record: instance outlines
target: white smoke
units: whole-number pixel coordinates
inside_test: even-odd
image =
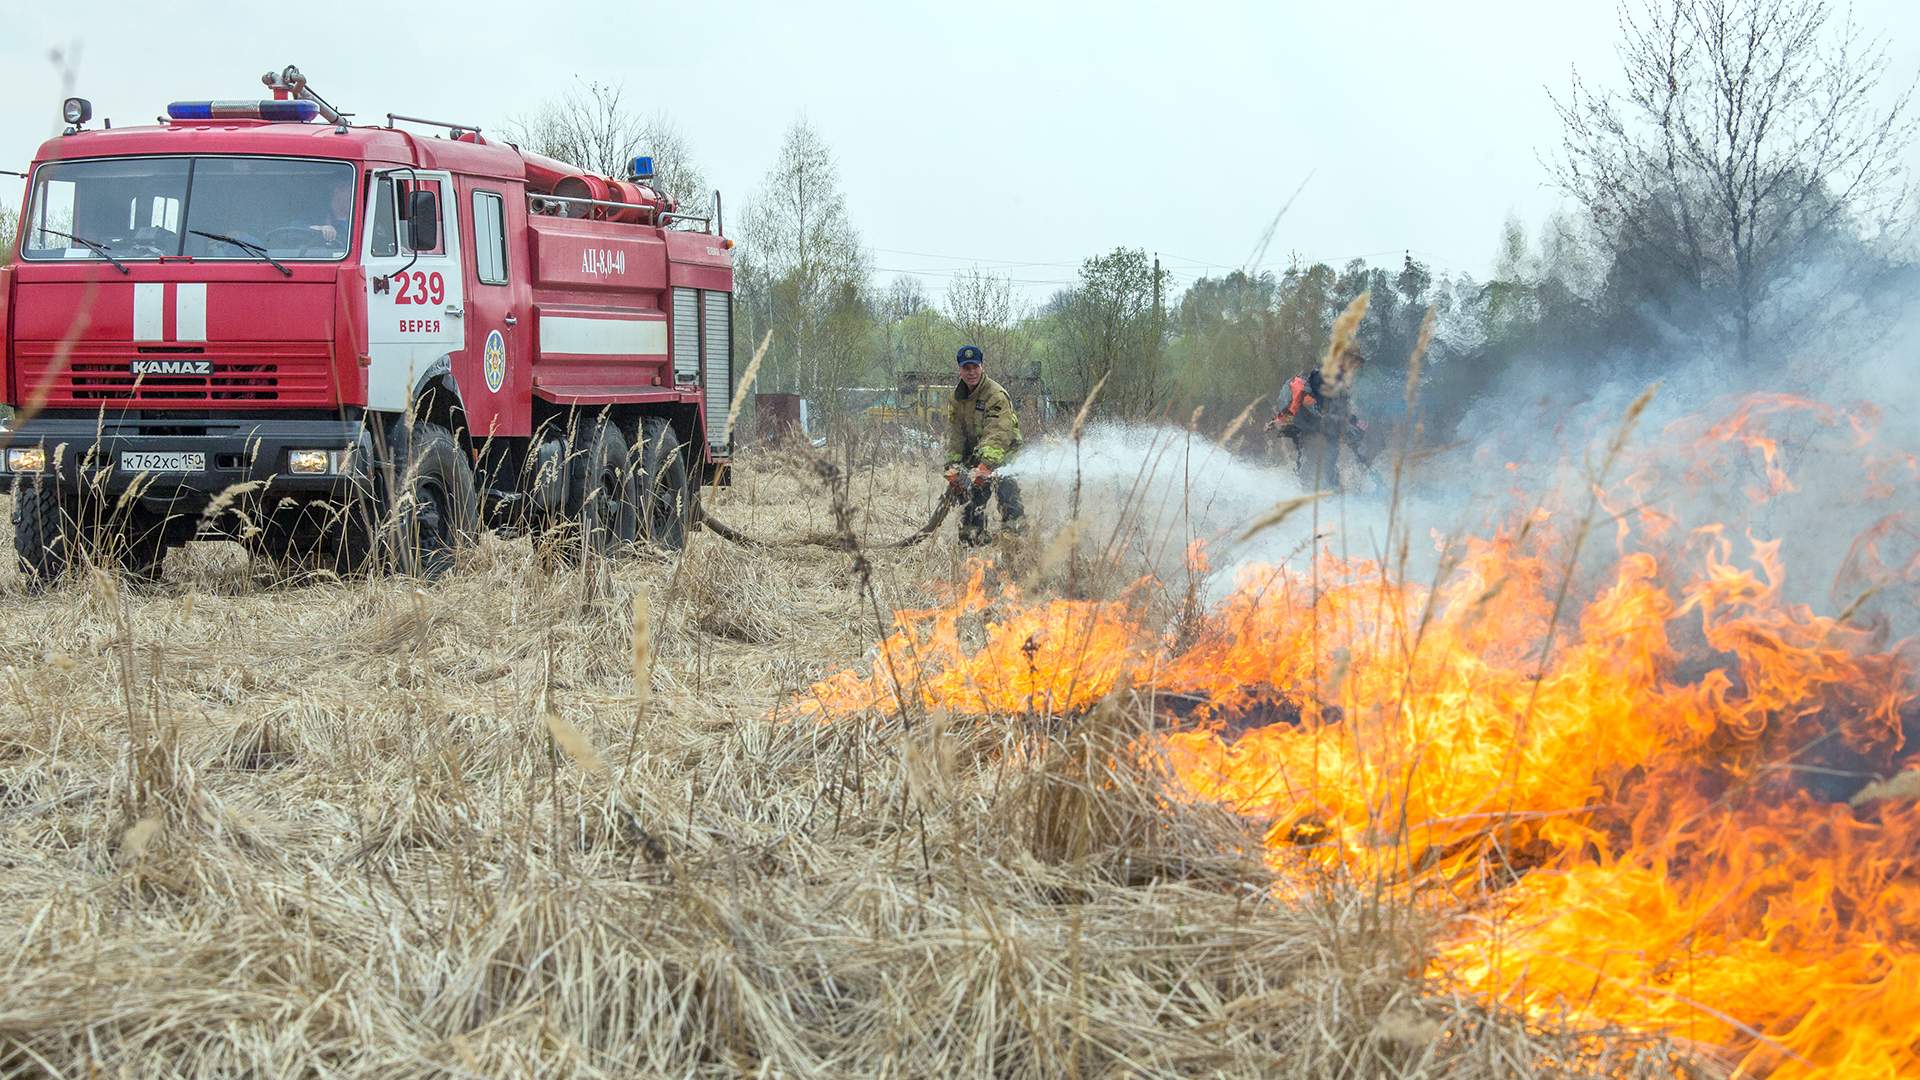
[[[1780,541],[1787,598],[1835,615],[1872,590],[1862,615],[1876,614],[1897,631],[1917,626],[1913,580],[1897,583],[1888,575],[1920,570],[1920,512],[1911,495],[1920,480],[1920,419],[1909,408],[1920,396],[1920,371],[1906,343],[1920,339],[1920,306],[1875,349],[1804,354],[1797,364],[1758,373],[1707,355],[1668,365],[1642,363],[1599,372],[1543,363],[1517,366],[1518,374],[1485,391],[1458,429],[1473,438],[1408,464],[1397,503],[1391,498],[1392,452],[1364,470],[1348,454],[1341,492],[1295,511],[1287,520],[1242,541],[1246,526],[1278,505],[1308,493],[1288,460],[1269,453],[1259,431],[1241,435],[1233,450],[1174,425],[1091,424],[1078,446],[1059,438],[1028,446],[1004,470],[1021,481],[1041,529],[1064,523],[1077,497],[1083,548],[1133,560],[1170,580],[1180,573],[1189,541],[1203,540],[1212,569],[1207,591],[1216,597],[1231,588],[1237,569],[1252,562],[1304,567],[1314,551],[1397,562],[1405,542],[1407,575],[1421,581],[1431,575],[1444,539],[1489,533],[1545,506],[1564,537],[1591,506],[1594,515],[1583,565],[1601,571],[1612,561],[1618,513],[1637,531],[1642,504],[1673,518],[1668,544],[1683,547],[1692,529],[1719,524],[1742,564],[1752,557],[1751,541]],[[1781,408],[1751,426],[1777,442],[1776,463],[1793,490],[1773,489],[1757,446],[1701,438],[1753,393],[1804,395],[1817,406]],[[1651,386],[1654,394],[1614,459],[1607,454],[1634,401]],[[1697,545],[1693,557],[1674,562],[1675,586],[1699,575]],[[1594,481],[1604,476],[1608,500],[1592,504]],[[1648,480],[1636,491],[1622,484],[1632,472]],[[1887,528],[1888,517],[1904,512],[1907,525]],[[1871,548],[1860,538],[1885,533]]]
[[[1079,444],[1056,438],[1025,448],[1002,470],[1032,492],[1027,501],[1064,512],[1075,502],[1075,485],[1084,538],[1102,544],[1118,531],[1133,531],[1145,538],[1137,544],[1157,565],[1161,549],[1169,549],[1173,566],[1178,566],[1190,539],[1217,541],[1278,501],[1299,496],[1303,490],[1291,469],[1229,451],[1207,438],[1170,425],[1089,424]]]
[[[1359,556],[1377,554],[1386,524],[1384,480],[1349,456],[1342,471],[1346,494],[1303,506],[1283,521],[1243,541],[1248,526],[1280,505],[1310,493],[1288,459],[1269,454],[1257,430],[1232,451],[1207,437],[1172,425],[1090,424],[1079,444],[1053,438],[1022,450],[1002,471],[1020,482],[1042,528],[1063,525],[1077,504],[1083,547],[1143,564],[1167,580],[1181,572],[1190,542],[1203,542],[1211,569],[1206,590],[1216,598],[1231,588],[1237,568],[1252,563],[1301,565],[1319,537],[1319,548]]]

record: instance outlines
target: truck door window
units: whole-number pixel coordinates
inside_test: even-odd
[[[474,243],[477,280],[484,284],[503,285],[507,283],[507,268],[504,232],[504,201],[500,194],[484,191],[474,191],[473,198]]]
[[[417,190],[431,193],[440,207],[439,227],[436,231],[432,248],[421,248],[416,254],[425,255],[441,255],[445,253],[444,242],[444,218],[446,202],[441,197],[441,183],[437,180],[397,176],[393,181],[397,204],[403,219],[411,202],[411,193]],[[400,251],[412,252],[409,229],[403,227],[399,231]]]
[[[370,236],[370,253],[376,257],[385,256],[389,257],[398,255],[398,238],[393,193],[394,183],[392,179],[383,177],[374,186],[374,202],[369,224]]]

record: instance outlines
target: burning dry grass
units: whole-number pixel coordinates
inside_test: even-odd
[[[1871,558],[1878,571],[1836,579],[1841,594],[1890,598],[1870,615],[1857,599],[1837,619],[1793,598],[1781,541],[1731,538],[1758,515],[1703,521],[1678,469],[1724,483],[1727,448],[1751,449],[1774,481],[1750,494],[1768,502],[1794,489],[1775,469],[1774,436],[1745,422],[1756,411],[1736,402],[1734,422],[1625,453],[1627,426],[1646,405],[1643,394],[1600,457],[1630,474],[1614,491],[1602,466],[1571,493],[1540,486],[1508,527],[1485,537],[1435,537],[1443,548],[1430,584],[1380,562],[1321,551],[1302,565],[1241,563],[1232,592],[1198,616],[1168,612],[1161,581],[1101,599],[1065,599],[974,579],[957,599],[899,615],[874,664],[838,672],[811,689],[811,709],[833,723],[879,713],[1078,717],[1133,685],[1179,728],[1148,731],[1112,754],[1166,758],[1176,779],[1166,790],[1237,810],[1262,826],[1277,893],[1314,904],[1339,880],[1370,889],[1389,919],[1408,905],[1446,924],[1426,970],[1435,982],[1557,1022],[1578,1016],[1684,1040],[1667,1069],[1748,1075],[1908,1076],[1920,1061],[1913,1011],[1920,886],[1914,863],[1920,653],[1891,630],[1910,623],[1920,562],[1895,543]],[[1769,398],[1778,409],[1838,426],[1839,412]],[[1884,538],[1904,517],[1894,508],[1866,535]],[[1633,1066],[1575,1058],[1582,1067],[1630,1070]],[[1871,457],[1832,462],[1871,471]]]
[[[13,1073],[638,1075],[983,1075],[1148,1074],[1513,1076],[1553,1070],[1580,1046],[1422,988],[1427,932],[1408,907],[1328,886],[1289,906],[1270,892],[1256,822],[1166,796],[1158,767],[1129,752],[1152,714],[1122,689],[1074,718],[997,714],[960,723],[937,713],[835,725],[794,722],[790,699],[874,640],[876,613],[938,600],[926,585],[963,576],[950,540],[876,555],[870,584],[831,550],[739,551],[699,535],[683,561],[646,553],[608,568],[555,570],[522,543],[489,539],[444,581],[278,584],[257,580],[232,548],[205,546],[178,553],[157,588],[98,578],[30,597],[10,569],[0,579],[6,709],[0,727],[0,909],[8,938],[0,990],[0,1069]],[[765,535],[832,528],[800,475],[759,473],[718,505]],[[925,507],[918,473],[873,470],[854,479],[860,505]]]

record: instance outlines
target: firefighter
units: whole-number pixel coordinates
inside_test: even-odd
[[[1350,447],[1358,457],[1365,430],[1345,390],[1357,373],[1363,360],[1357,350],[1349,350],[1342,388],[1333,388],[1319,366],[1291,378],[1285,390],[1286,403],[1266,425],[1267,432],[1277,432],[1291,443],[1302,485],[1321,490],[1336,491],[1340,489],[1338,466],[1342,446]]]
[[[976,545],[987,543],[986,508],[989,500],[997,497],[1003,529],[1018,530],[1024,515],[1017,483],[1012,479],[995,473],[1021,445],[1019,419],[1007,390],[984,372],[984,354],[977,345],[964,345],[955,354],[959,375],[950,408],[947,467],[945,476],[955,498],[963,502],[960,538],[963,544]]]
[[[331,249],[344,250],[344,243],[350,230],[350,225],[353,195],[353,187],[349,184],[334,184],[329,187],[328,208],[323,222],[307,226],[308,230],[318,234],[318,239]]]

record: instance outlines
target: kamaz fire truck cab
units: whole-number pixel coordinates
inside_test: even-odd
[[[389,116],[384,127],[351,125],[290,69],[266,77],[273,101],[172,103],[158,126],[87,129],[89,105],[67,102],[68,133],[41,146],[29,174],[14,265],[0,269],[5,400],[17,409],[1,463],[15,491],[15,548],[28,575],[51,579],[88,554],[152,573],[168,547],[196,537],[231,536],[272,552],[358,565],[384,551],[402,568],[433,571],[481,522],[579,526],[583,543],[605,552],[637,537],[677,545],[691,522],[698,483],[723,471],[730,457],[732,248],[713,217],[686,215],[650,185],[650,161],[637,158],[627,180],[597,176],[482,135],[478,129]],[[446,129],[431,137],[400,128],[399,121]]]

